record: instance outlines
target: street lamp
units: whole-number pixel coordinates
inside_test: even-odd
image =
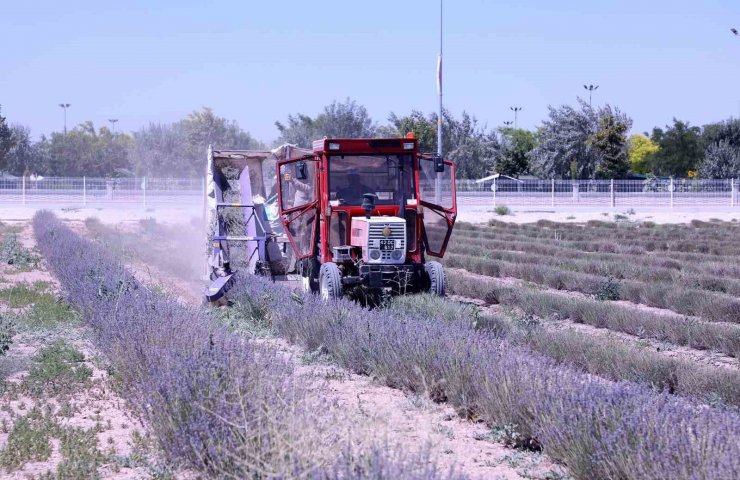
[[[59,105],[64,111],[64,133],[66,137],[67,131],[67,109],[72,105],[68,103],[60,103]]]
[[[518,112],[522,110],[522,107],[510,107],[510,108],[514,113],[515,117],[514,124],[514,128],[517,129],[518,117]]]
[[[582,86],[588,91],[589,91],[589,105],[592,106],[592,93],[600,87],[598,85],[594,85],[590,84],[592,85],[586,85]]]
[[[506,127],[508,128],[514,123],[511,121],[505,121],[503,122]]]
[[[733,28],[731,28],[731,32],[736,36],[740,37],[740,33],[737,29]]]
[[[118,121],[118,119],[108,119],[108,120],[111,124],[111,131],[114,132],[115,132],[115,125]]]

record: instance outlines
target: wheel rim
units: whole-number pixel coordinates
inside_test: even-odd
[[[310,278],[307,276],[302,276],[301,279],[302,292],[306,292],[310,291]]]
[[[324,300],[329,300],[330,297],[328,285],[327,285],[325,280],[322,277],[320,284],[320,290],[321,298]]]

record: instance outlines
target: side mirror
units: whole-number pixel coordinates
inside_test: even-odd
[[[296,166],[296,178],[299,180],[306,180],[308,175],[307,172],[307,166],[306,162],[299,162]]]
[[[434,155],[433,159],[434,163],[435,172],[440,173],[444,172],[445,166],[443,159],[440,155]]]

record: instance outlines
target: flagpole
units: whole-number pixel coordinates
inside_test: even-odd
[[[437,155],[442,156],[442,129],[443,107],[442,67],[443,41],[443,0],[440,0],[440,32],[439,36],[440,42],[439,49],[439,53],[437,65],[437,73],[439,105],[437,128],[438,145],[437,146]]]
[[[443,154],[443,138],[442,133],[443,111],[442,64],[442,53],[443,39],[442,35],[443,31],[443,0],[440,0],[440,47],[437,65],[438,72],[437,73],[438,87],[439,107],[437,127],[437,155],[441,158]],[[441,202],[441,176],[439,173],[435,173],[435,202],[438,206]]]

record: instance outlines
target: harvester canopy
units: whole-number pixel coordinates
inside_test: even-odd
[[[221,296],[228,288],[223,288],[229,282],[234,271],[240,270],[252,273],[267,273],[273,276],[284,276],[295,270],[295,260],[279,217],[276,170],[277,162],[309,155],[310,151],[286,144],[269,151],[243,150],[219,150],[209,146],[206,176],[206,192],[204,204],[208,238],[212,247],[208,261],[208,273],[212,280],[219,280],[219,284],[213,293]],[[230,248],[234,243],[244,244],[239,248]]]

